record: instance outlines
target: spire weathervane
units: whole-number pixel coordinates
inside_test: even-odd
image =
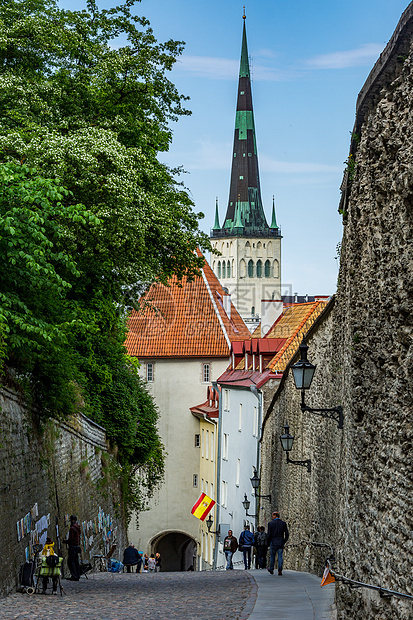
[[[246,19],[245,8],[245,4],[243,7],[243,18],[244,20]]]

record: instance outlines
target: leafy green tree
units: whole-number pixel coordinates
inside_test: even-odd
[[[133,0],[107,10],[100,10],[94,0],[88,0],[84,11],[70,11],[59,8],[56,0],[5,0],[0,5],[0,162],[5,186],[1,198],[0,251],[11,271],[0,279],[0,357],[18,368],[20,375],[30,379],[32,394],[47,412],[62,413],[79,406],[109,429],[108,434],[118,445],[126,492],[136,506],[140,501],[132,472],[139,468],[150,492],[163,476],[163,450],[156,431],[157,411],[124,350],[126,308],[135,304],[141,292],[156,279],[165,283],[171,275],[196,274],[203,261],[194,251],[211,249],[207,236],[199,230],[199,220],[187,191],[176,179],[178,172],[159,162],[159,154],[168,149],[173,135],[169,124],[188,112],[184,107],[184,100],[167,76],[184,45],[178,41],[157,42],[146,19],[132,15]]]
[[[158,44],[146,19],[131,15],[132,0],[119,7],[100,11],[94,0],[87,1],[87,11],[63,11],[54,1],[32,0],[25,2],[10,0],[0,6],[0,23],[4,36],[0,43],[0,154],[36,165],[47,175],[58,178],[71,193],[74,201],[81,202],[99,218],[101,225],[78,238],[73,246],[85,277],[85,296],[100,288],[120,301],[125,294],[136,295],[147,285],[157,279],[164,281],[173,274],[194,273],[202,262],[193,252],[197,246],[205,250],[210,248],[208,238],[197,228],[200,215],[194,214],[188,193],[174,179],[174,172],[158,161],[158,153],[168,148],[172,137],[169,122],[188,112],[182,106],[183,98],[166,76],[182,49],[182,43],[174,41]]]

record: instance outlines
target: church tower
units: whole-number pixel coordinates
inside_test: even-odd
[[[221,228],[219,221],[218,203],[216,203],[215,223],[211,233],[212,247],[220,251],[221,256],[212,256],[212,267],[221,284],[229,290],[234,304],[241,315],[252,328],[256,324],[261,311],[261,300],[281,299],[281,231],[276,222],[274,198],[271,223],[268,227],[262,203],[261,195],[257,152],[245,21],[246,17],[244,10],[242,43],[232,165],[229,198],[225,219]]]

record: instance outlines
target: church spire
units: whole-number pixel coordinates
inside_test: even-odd
[[[241,226],[244,234],[266,234],[269,230],[265,216],[261,196],[257,152],[249,64],[244,7],[242,41],[235,129],[230,188],[229,201],[223,228],[230,235],[239,235]]]

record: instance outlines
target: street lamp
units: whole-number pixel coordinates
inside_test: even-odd
[[[311,473],[311,461],[310,459],[298,461],[289,459],[289,453],[292,449],[294,440],[294,436],[290,435],[289,430],[289,426],[286,421],[284,428],[284,433],[286,434],[280,436],[281,446],[282,444],[282,449],[286,452],[287,458],[287,463],[293,464],[306,467],[308,472]]]
[[[250,479],[252,487],[253,488],[255,497],[257,497],[261,499],[267,499],[271,504],[271,494],[266,495],[262,495],[256,492],[256,491],[259,487],[260,483],[260,479],[257,473],[257,471],[255,467],[253,469],[253,477],[251,478]]]
[[[209,515],[205,522],[207,526],[208,530],[208,533],[213,534],[219,534],[220,532],[220,530],[215,531],[211,531],[211,527],[213,526],[213,520],[211,515]]]
[[[249,507],[250,509],[250,502],[247,498],[247,496],[248,495],[244,494],[244,500],[242,503],[243,506],[246,512],[246,516],[254,518],[258,517],[256,516],[258,515],[250,515],[248,512]]]
[[[304,335],[303,340],[299,347],[301,357],[297,363],[291,367],[296,388],[301,390],[302,397],[301,404],[301,409],[303,413],[307,411],[323,417],[335,420],[338,424],[338,428],[342,429],[344,421],[343,410],[342,406],[338,406],[330,408],[312,408],[305,404],[305,390],[309,389],[316,369],[316,366],[310,363],[307,358],[308,345],[306,343]]]

